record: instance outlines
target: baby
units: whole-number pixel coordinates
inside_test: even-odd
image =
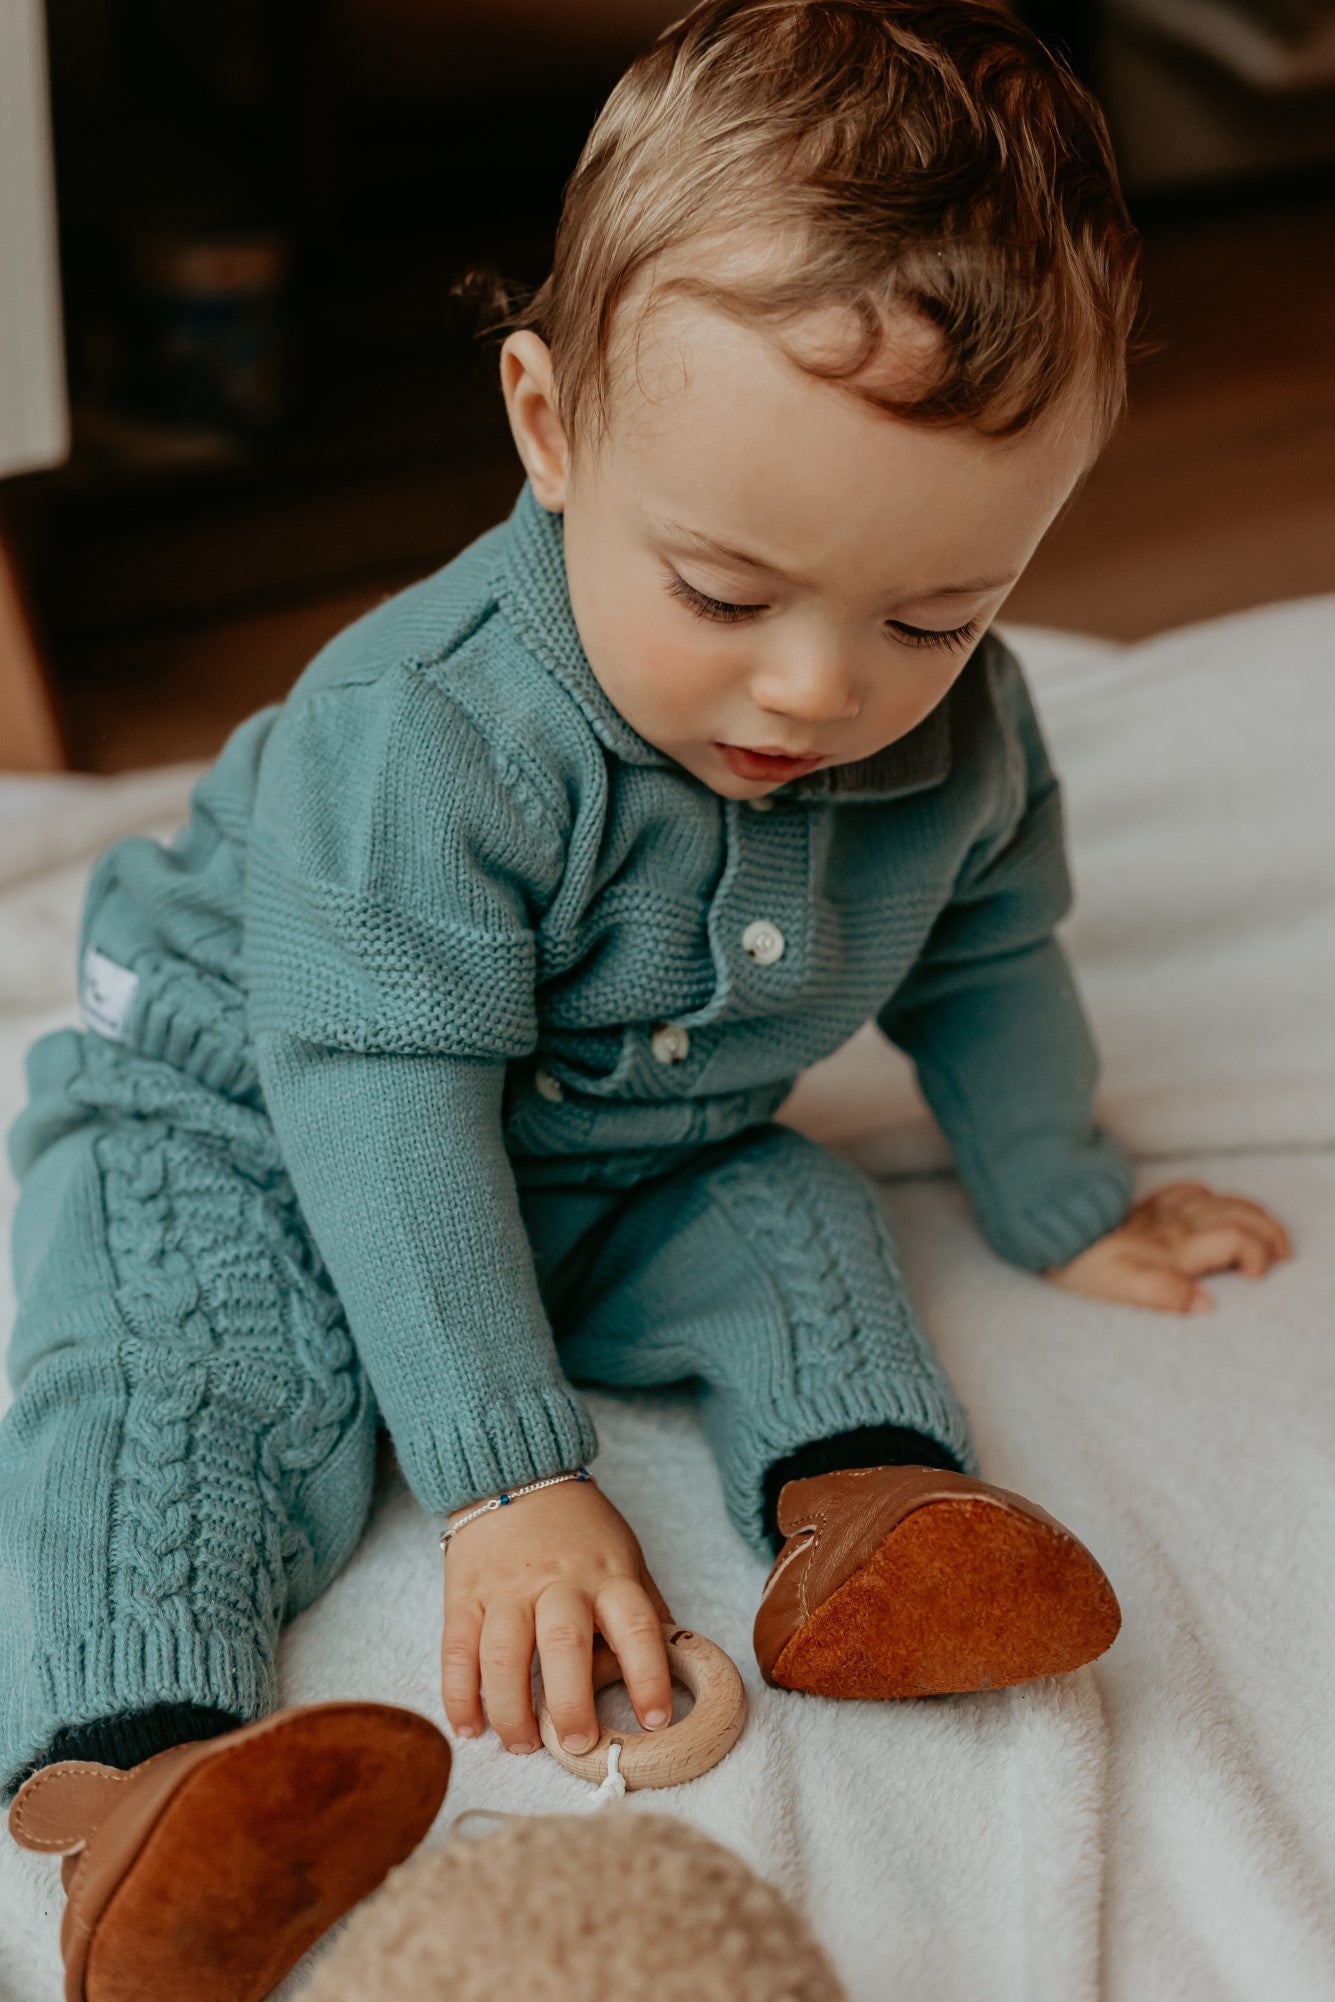
[[[1289,1251],[1283,1227],[1253,1202],[1178,1183],[1135,1203],[1128,1159],[1094,1120],[1095,1053],[1054,928],[1070,904],[1058,789],[1020,670],[991,623],[1119,414],[1137,260],[1098,111],[1062,65],[985,0],[704,0],[629,69],[601,114],[567,190],[551,277],[504,325],[501,383],[526,481],[510,519],[330,645],[287,697],[233,734],[173,842],[123,841],[94,870],[82,936],[86,1028],[42,1040],[11,1146],[19,1176],[15,1403],[0,1433],[0,1766],[10,1785],[72,1758],[122,1770],[186,1744],[196,1780],[261,1742],[268,1786],[287,1759],[321,1923],[351,1895],[317,1837],[309,1736],[272,1722],[278,1632],[347,1562],[368,1512],[379,1417],[422,1506],[447,1517],[442,1692],[453,1732],[536,1749],[529,1674],[536,1649],[556,1729],[575,1751],[597,1734],[590,1662],[596,1634],[613,1647],[646,1730],[670,1718],[662,1599],[632,1528],[584,1470],[597,1445],[580,1387],[692,1384],[738,1534],[776,1560],[755,1621],[760,1673],[782,1688],[872,1699],[993,1687],[1076,1668],[1111,1643],[1119,1610],[1095,1559],[1036,1505],[978,1480],[965,1417],[919,1325],[879,1203],[861,1173],[773,1118],[798,1076],[872,1017],[915,1062],[986,1235],[1002,1256],[1078,1293],[1179,1313],[1207,1311],[1202,1276],[1231,1266],[1256,1277]],[[232,1994],[281,1973],[292,1939],[266,1918]],[[131,1779],[169,1892],[181,1831]],[[262,1861],[221,1857],[236,1908],[273,1890]],[[367,1795],[392,1824],[398,1753],[386,1745]],[[187,1992],[165,1934],[154,1993]],[[107,1981],[119,1967],[126,1927],[100,1948]]]

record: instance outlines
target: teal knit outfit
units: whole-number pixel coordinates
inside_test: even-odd
[[[326,647],[287,699],[243,723],[194,792],[189,823],[169,842],[122,840],[93,869],[81,933],[86,1029],[56,1031],[29,1052],[29,1102],[9,1137],[21,1191],[13,1241],[19,1311],[8,1362],[17,1397],[0,1428],[0,1781],[23,1770],[70,1727],[162,1704],[254,1717],[274,1704],[277,1634],[346,1562],[365,1524],[381,1418],[417,1498],[432,1512],[592,1459],[598,1444],[579,1385],[692,1385],[737,1530],[761,1548],[765,1470],[798,1447],[861,1427],[906,1426],[973,1466],[965,1418],[922,1333],[873,1187],[849,1163],[773,1121],[795,1078],[872,1016],[913,1058],[986,1234],[1000,1254],[1033,1270],[1066,1261],[1125,1217],[1129,1163],[1092,1117],[1096,1057],[1054,927],[1070,904],[1059,796],[1020,670],[994,636],[985,640],[942,705],[908,736],[861,763],[822,769],[751,802],[724,799],[636,734],[599,687],[580,645],[566,586],[561,525],[525,486],[508,521]]]

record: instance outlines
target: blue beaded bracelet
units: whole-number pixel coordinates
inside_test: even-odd
[[[502,1491],[464,1514],[451,1526],[446,1527],[440,1534],[442,1549],[457,1531],[474,1519],[511,1503],[514,1499],[550,1486],[570,1481],[588,1482],[594,1478],[586,1466],[530,1483],[520,1487]]]

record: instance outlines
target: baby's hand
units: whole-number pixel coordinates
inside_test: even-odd
[[[1196,1283],[1201,1275],[1233,1268],[1252,1278],[1260,1278],[1275,1260],[1291,1257],[1291,1242],[1283,1226],[1261,1206],[1245,1198],[1218,1194],[1196,1182],[1177,1182],[1159,1189],[1134,1207],[1124,1223],[1065,1266],[1051,1269],[1044,1275],[1058,1285],[1077,1293],[1171,1312],[1197,1314],[1212,1311],[1212,1297]]]
[[[646,1730],[668,1723],[672,1709],[671,1683],[661,1623],[672,1616],[646,1568],[636,1536],[594,1482],[570,1482],[530,1494],[469,1524],[446,1546],[442,1686],[446,1717],[460,1736],[477,1736],[485,1726],[481,1697],[485,1695],[487,1718],[508,1750],[519,1753],[537,1750],[539,1736],[531,1700],[530,1671],[536,1641],[547,1704],[562,1744],[576,1754],[590,1748],[600,1736],[590,1670],[594,1630],[602,1632],[618,1659],[636,1714]]]

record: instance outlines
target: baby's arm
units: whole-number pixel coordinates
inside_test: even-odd
[[[1072,902],[1059,789],[1018,664],[992,639],[973,700],[992,704],[992,714],[970,717],[965,732],[1002,733],[1005,767],[1021,784],[984,777],[997,803],[959,871],[952,900],[942,912],[914,969],[878,1013],[879,1026],[915,1063],[921,1087],[948,1140],[984,1233],[1003,1258],[1037,1272],[1066,1264],[1127,1219],[1132,1197],[1131,1162],[1093,1114],[1098,1062],[1090,1026],[1055,929]]]
[[[1258,1278],[1291,1249],[1284,1226],[1247,1198],[1217,1194],[1198,1183],[1173,1183],[1133,1205],[1131,1162],[1093,1117],[1098,1061],[1088,1020],[1054,929],[1071,904],[1059,789],[1019,666],[998,644],[989,666],[999,719],[1023,754],[1027,793],[1018,823],[980,843],[912,974],[877,1017],[886,1034],[913,1057],[926,1096],[946,1133],[986,1234],[1000,1254],[1080,1293],[1176,1312],[1206,1312],[1212,1305],[1198,1278],[1232,1266]]]
[[[534,924],[560,879],[564,856],[559,812],[524,786],[506,756],[431,679],[408,665],[378,679],[299,694],[278,719],[264,753],[248,856],[246,947],[251,1025],[264,1099],[304,1217],[328,1269],[408,1482],[427,1510],[456,1513],[481,1496],[578,1466],[597,1451],[586,1404],[564,1376],[539,1288],[502,1127],[507,1063],[532,1051],[536,1038]],[[494,1602],[505,1662],[486,1683],[508,1727],[527,1735],[527,1658],[517,1701],[518,1652],[557,1586],[555,1671],[569,1712],[592,1718],[592,1682],[570,1665],[583,1604],[601,1621],[610,1579],[621,1581],[607,1618],[627,1632],[630,1596],[643,1600],[633,1641],[640,1696],[653,1708],[653,1648],[667,1677],[662,1637],[631,1563],[632,1533],[605,1501],[547,1505],[527,1496],[503,1513],[504,1533],[487,1520],[466,1526],[451,1557],[452,1648],[482,1608],[481,1644]],[[583,1523],[574,1570],[553,1544],[527,1551],[540,1523],[578,1509]],[[490,1556],[500,1568],[490,1585],[475,1568]]]

